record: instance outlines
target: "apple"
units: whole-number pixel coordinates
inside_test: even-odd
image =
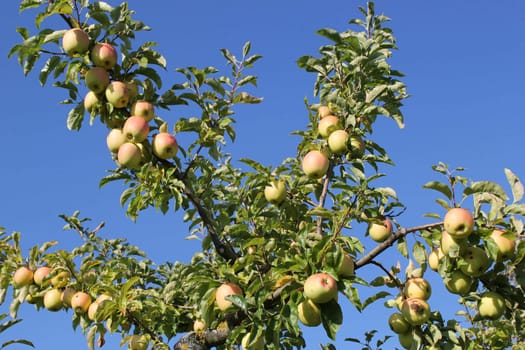
[[[61,300],[63,304],[67,307],[71,307],[71,301],[74,295],[77,291],[73,288],[69,287],[66,287],[62,292],[61,296]]]
[[[70,272],[66,270],[62,270],[53,276],[50,280],[52,286],[56,288],[64,288],[68,284],[70,280],[71,274]]]
[[[154,117],[154,105],[149,102],[143,100],[139,100],[135,102],[134,102],[131,108],[131,115],[135,116],[139,116],[142,117],[148,121],[151,121]]]
[[[89,91],[85,96],[84,98],[84,102],[83,102],[85,110],[89,113],[91,113],[96,104],[100,101],[99,100],[97,96],[93,91]]]
[[[241,341],[241,345],[243,349],[244,350],[250,349],[251,350],[263,350],[265,347],[265,340],[263,336],[261,336],[255,340],[251,340],[252,336],[250,332],[243,336],[243,337]]]
[[[41,303],[43,299],[44,298],[40,295],[36,294],[27,294],[25,298],[25,301],[30,304],[34,304]]]
[[[125,143],[127,141],[126,138],[121,129],[115,128],[111,130],[110,131],[106,138],[106,143],[108,148],[110,152],[115,153],[117,153],[121,145]]]
[[[149,344],[148,339],[143,335],[133,335],[130,337],[129,344],[129,350],[145,350],[148,348]]]
[[[411,326],[401,313],[396,312],[396,313],[391,314],[388,321],[390,329],[394,332],[398,334],[406,333],[410,331],[412,327]]]
[[[98,67],[94,67],[87,71],[84,77],[85,83],[89,90],[93,91],[95,94],[99,94],[103,92],[109,84],[110,80],[108,72],[104,68]]]
[[[84,292],[76,292],[73,296],[71,300],[71,306],[76,313],[85,313],[87,312],[92,301],[90,295]]]
[[[287,193],[285,182],[282,180],[272,180],[269,185],[265,186],[264,193],[265,199],[269,202],[275,205],[278,205],[283,202],[286,197]]]
[[[327,138],[333,131],[341,129],[340,125],[339,124],[339,118],[335,116],[331,115],[329,115],[319,120],[318,126],[318,131],[320,135],[324,138]]]
[[[351,136],[350,139],[350,147],[351,151],[354,156],[361,156],[364,154],[365,150],[365,144],[363,140],[360,137],[356,136]]]
[[[487,292],[482,294],[478,304],[479,316],[486,318],[495,319],[500,318],[503,314],[505,310],[505,299],[499,294],[495,292]]]
[[[457,239],[464,239],[468,237],[473,231],[474,227],[474,220],[472,214],[467,210],[463,208],[451,208],[446,214],[444,218],[444,229],[449,233],[452,238]]]
[[[439,267],[439,263],[441,259],[445,256],[441,248],[440,247],[436,247],[429,253],[428,258],[428,265],[432,270],[437,271],[438,271]]]
[[[25,286],[29,285],[33,283],[33,271],[27,267],[23,266],[25,267],[21,267],[16,270],[13,276],[13,284],[15,288],[21,288]]]
[[[430,308],[428,304],[425,300],[417,298],[407,298],[403,303],[401,308],[401,312],[403,316],[410,325],[416,326],[420,325],[424,323],[429,319],[430,315]]]
[[[350,256],[345,254],[341,263],[337,271],[338,272],[338,276],[346,277],[353,276],[354,274],[354,264],[353,260]]]
[[[466,247],[461,256],[461,260],[459,266],[461,271],[468,276],[477,277],[481,276],[491,265],[491,261],[485,250],[479,247],[473,247]]]
[[[228,311],[234,306],[232,302],[225,298],[229,296],[236,295],[242,296],[243,292],[241,288],[237,285],[233,283],[224,283],[216,289],[215,298],[215,302],[218,308],[222,311]]]
[[[45,280],[47,276],[51,273],[52,269],[46,266],[43,266],[36,269],[33,275],[33,277],[35,284],[41,287],[45,287],[49,284],[49,280]]]
[[[137,116],[130,116],[125,122],[123,126],[122,131],[126,138],[129,142],[138,143],[143,141],[147,138],[149,131],[149,126],[148,122],[144,118]]]
[[[331,114],[330,108],[329,107],[325,105],[320,105],[318,109],[318,114],[320,118],[323,118]]]
[[[350,137],[347,131],[343,130],[335,130],[329,135],[328,140],[328,145],[331,151],[336,154],[340,154],[344,153],[349,150],[348,149],[347,143]]]
[[[472,285],[473,281],[471,277],[466,275],[459,270],[457,270],[452,272],[449,276],[444,279],[444,284],[448,291],[454,294],[463,295],[467,294],[469,292]]]
[[[97,310],[100,304],[99,303],[95,301],[96,302],[92,302],[89,306],[87,312],[88,319],[97,322],[99,321],[97,317],[96,316]]]
[[[59,311],[63,306],[63,304],[61,298],[62,292],[58,289],[54,289],[48,290],[44,295],[43,299],[43,303],[45,308],[50,311]]]
[[[318,305],[310,299],[306,299],[297,305],[298,317],[302,324],[308,327],[313,327],[317,326],[321,324],[321,311]]]
[[[151,147],[147,141],[148,140],[144,140],[143,142],[135,144],[139,147],[139,148],[141,152],[141,157],[140,161],[139,166],[141,166],[151,161],[152,158]]]
[[[65,32],[62,38],[62,46],[64,50],[68,55],[72,57],[76,57],[80,56],[84,54],[88,51],[89,47],[90,41],[89,35],[83,30],[79,28],[72,28]]]
[[[117,52],[114,46],[108,43],[98,43],[91,49],[91,60],[93,61],[94,65],[100,67],[104,68],[108,70],[113,68],[117,62],[118,57]]]
[[[202,320],[195,320],[193,326],[194,333],[195,332],[201,332],[205,330],[207,326],[206,327],[206,323]]]
[[[329,165],[329,161],[327,157],[321,152],[317,150],[310,150],[304,157],[302,161],[302,168],[305,174],[309,177],[319,179],[325,175],[328,170]]]
[[[169,159],[175,157],[178,150],[178,144],[174,136],[166,132],[160,132],[154,136],[152,144],[152,148],[153,152],[158,158],[165,159]],[[140,118],[144,119],[141,117],[137,117]]]
[[[107,86],[105,90],[105,94],[107,101],[111,104],[116,108],[123,108],[127,106],[129,102],[129,91],[127,87],[126,83],[119,81],[113,81]]]
[[[495,229],[491,234],[490,239],[496,244],[497,248],[497,252],[496,261],[503,261],[509,259],[514,255],[515,245],[515,240],[505,236],[505,231],[499,229]]]
[[[411,278],[405,283],[404,293],[407,298],[417,298],[425,300],[429,299],[432,291],[430,283],[426,279],[419,277]]]
[[[309,276],[306,280],[304,284],[304,293],[305,297],[311,300],[316,303],[325,303],[333,299],[336,299],[338,291],[337,286],[337,282],[332,276],[327,273],[317,273]]]
[[[142,152],[140,147],[135,144],[130,142],[126,142],[119,147],[117,155],[117,161],[119,165],[125,168],[132,169],[138,168],[141,163],[142,159]]]
[[[466,248],[466,239],[455,239],[446,231],[442,231],[441,242],[441,249],[444,254],[451,257],[459,257]]]
[[[401,311],[404,300],[405,302],[406,297],[403,293],[399,293],[396,297],[395,300],[395,304],[398,310]]]
[[[412,345],[414,341],[412,332],[408,332],[406,333],[402,333],[398,334],[398,339],[401,346],[405,349],[411,349]]]
[[[383,242],[387,240],[391,236],[392,232],[392,225],[391,221],[387,219],[384,219],[380,222],[371,222],[368,227],[368,234],[374,241],[379,242]]]

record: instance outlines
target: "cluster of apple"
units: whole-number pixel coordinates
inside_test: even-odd
[[[414,277],[407,280],[404,287],[403,293],[400,293],[396,299],[396,305],[399,311],[392,314],[389,318],[388,322],[391,330],[397,334],[400,343],[404,348],[408,349],[412,346],[413,338],[412,332],[414,328],[424,324],[430,317],[430,307],[427,301],[430,298],[432,291],[430,283],[425,279],[421,277]]]
[[[318,114],[320,118],[318,125],[318,133],[326,141],[328,148],[333,154],[340,155],[346,154],[349,151],[357,155],[362,155],[365,149],[365,145],[362,139],[358,136],[350,134],[343,126],[338,116],[334,115],[328,106],[321,105],[318,110]],[[303,157],[302,164],[302,169],[307,176],[318,179],[323,177],[329,169],[329,159],[325,153],[319,150],[311,150]]]
[[[86,86],[89,90],[84,99],[84,108],[91,113],[95,106],[106,102],[118,109],[126,109],[130,106],[129,115],[121,128],[113,128],[107,136],[107,145],[109,150],[115,154],[119,165],[123,167],[133,169],[151,160],[151,151],[160,159],[169,159],[174,157],[178,150],[178,145],[174,136],[166,132],[160,132],[154,136],[151,146],[147,139],[150,130],[149,123],[154,117],[154,106],[150,102],[138,99],[138,87],[136,82],[111,81],[110,72],[116,65],[118,58],[117,51],[114,46],[108,43],[97,43],[90,49],[90,37],[85,31],[79,28],[74,28],[65,32],[62,39],[62,45],[65,52],[72,57],[85,56],[88,52],[93,66],[83,75]]]

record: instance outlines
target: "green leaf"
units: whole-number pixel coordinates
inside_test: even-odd
[[[39,80],[42,86],[46,84],[48,76],[51,72],[55,70],[55,69],[61,61],[61,60],[59,56],[51,56],[46,62],[39,75]]]
[[[333,29],[329,28],[324,28],[319,30],[316,33],[319,35],[329,39],[336,43],[340,43],[343,41],[339,32]]]
[[[452,200],[452,192],[447,184],[437,181],[431,181],[422,186],[424,187],[422,188],[428,189],[432,189],[441,193],[445,195],[447,199]]]
[[[509,169],[505,168],[504,171],[506,175],[508,181],[511,187],[511,189],[513,196],[513,203],[515,203],[519,201],[523,198],[524,192],[524,187],[523,185],[517,176]]]
[[[511,204],[509,205],[504,207],[503,212],[506,214],[515,214],[523,216],[525,216],[525,204]]]
[[[493,182],[487,181],[481,181],[477,182],[474,182],[468,187],[464,189],[463,193],[464,197],[478,193],[489,193],[494,195],[505,201],[509,199],[507,195],[503,189],[499,184]]]
[[[418,241],[413,245],[412,250],[412,254],[416,262],[421,266],[422,266],[426,263],[427,259],[427,255],[426,250],[424,246],[421,242]]]
[[[70,130],[80,130],[82,122],[83,122],[85,109],[83,103],[79,103],[77,106],[68,113],[67,122],[67,128]]]
[[[322,323],[327,335],[333,340],[337,339],[336,338],[336,334],[338,330],[342,324],[343,320],[343,314],[340,306],[334,299],[326,303],[319,304],[321,311],[321,315]]]

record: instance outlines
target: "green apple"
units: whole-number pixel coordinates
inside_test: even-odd
[[[225,297],[236,295],[243,296],[243,291],[237,284],[233,283],[224,283],[216,289],[215,296],[215,303],[220,310],[224,312],[229,311],[234,307],[233,303],[229,300]]]
[[[285,181],[281,180],[272,180],[264,189],[264,195],[266,200],[274,205],[278,205],[283,202],[287,194]]]
[[[157,157],[166,160],[175,157],[178,150],[178,144],[174,136],[168,133],[164,132],[160,132],[154,136],[152,144],[152,148],[153,152]]]
[[[318,127],[318,131],[320,135],[324,138],[327,138],[330,134],[336,130],[342,129],[341,128],[339,124],[339,118],[335,116],[331,115],[329,115],[319,120]]]
[[[416,326],[420,325],[426,322],[430,317],[430,308],[428,304],[425,300],[417,298],[407,298],[403,303],[401,308],[401,312],[403,316],[407,321],[410,325]]]
[[[491,265],[491,261],[485,250],[479,247],[472,246],[465,249],[461,255],[461,259],[459,265],[461,271],[468,276],[477,277],[481,276]]]
[[[390,329],[394,332],[398,334],[407,333],[413,328],[403,316],[401,313],[396,312],[396,313],[391,314],[388,321]]]
[[[304,293],[305,297],[311,300],[316,303],[325,303],[331,300],[336,299],[338,291],[337,286],[337,282],[330,274],[326,273],[317,273],[309,276],[306,280],[304,284]]]
[[[359,157],[363,155],[365,151],[365,144],[361,137],[355,136],[351,136],[350,139],[350,149],[353,155]]]
[[[85,96],[83,102],[85,110],[89,113],[91,113],[93,109],[99,102],[99,100],[97,96],[93,91],[89,91]]]
[[[500,318],[503,314],[505,310],[505,299],[499,294],[495,292],[487,292],[482,294],[478,304],[479,315],[485,318],[496,319]]]
[[[451,237],[457,240],[464,239],[468,237],[473,231],[474,227],[474,220],[472,214],[467,210],[463,208],[452,208],[445,215],[443,224],[445,230],[449,233]]]
[[[117,161],[120,166],[130,169],[134,169],[140,166],[142,159],[142,153],[141,149],[136,143],[126,142],[119,147],[117,155]]]
[[[129,350],[145,350],[149,347],[149,342],[146,336],[142,335],[132,335],[129,341]]]
[[[113,68],[117,62],[118,57],[117,52],[114,46],[108,43],[97,43],[91,50],[91,59],[95,66],[104,68],[108,70]]]
[[[90,40],[89,36],[86,32],[79,28],[74,28],[66,31],[62,38],[62,46],[64,50],[68,55],[72,57],[76,57],[81,56],[87,52],[89,48]]]
[[[350,255],[345,254],[341,263],[337,271],[338,272],[338,276],[346,277],[353,276],[354,274],[354,262]]]
[[[329,165],[329,161],[327,157],[321,152],[317,150],[311,150],[303,157],[302,164],[302,168],[305,174],[309,177],[319,179],[325,175],[328,170]]]
[[[447,231],[442,231],[441,240],[441,249],[444,254],[451,257],[459,257],[465,249],[467,245],[467,241],[464,239],[456,239],[451,236]]]
[[[408,298],[417,298],[425,300],[429,299],[432,291],[430,283],[426,279],[419,277],[414,278],[410,278],[405,284],[404,293]]]
[[[76,313],[87,313],[87,312],[92,301],[90,295],[84,292],[76,292],[72,297],[71,302],[71,306]]]
[[[350,137],[347,131],[343,130],[335,130],[329,135],[328,140],[328,145],[331,151],[336,154],[340,154],[344,153],[348,151],[348,148],[347,143]]]
[[[122,131],[126,138],[129,142],[138,143],[143,141],[147,138],[149,131],[149,126],[148,122],[144,118],[137,116],[132,116],[127,118],[123,126]]]
[[[469,292],[472,285],[473,281],[471,277],[466,275],[459,270],[454,271],[448,276],[444,280],[444,284],[448,291],[455,294],[464,295]]]
[[[92,91],[96,94],[100,94],[104,92],[106,88],[110,83],[109,73],[104,68],[98,67],[94,67],[87,71],[84,77],[86,86]]]
[[[505,231],[499,229],[495,229],[490,236],[490,239],[496,244],[497,248],[497,252],[496,261],[503,261],[512,258],[514,254],[515,246],[515,239],[509,238]]]
[[[387,240],[391,235],[393,230],[391,221],[387,219],[384,219],[379,222],[371,222],[368,227],[368,234],[374,241],[379,242],[383,242]]]
[[[428,258],[428,265],[432,270],[437,271],[438,271],[439,267],[439,263],[444,256],[445,256],[441,248],[440,247],[436,247],[429,253]]]
[[[318,305],[310,299],[306,299],[297,305],[298,317],[302,324],[308,327],[313,327],[317,326],[321,324],[321,311]]]
[[[71,307],[71,301],[74,295],[77,291],[73,288],[69,287],[66,287],[62,292],[61,296],[61,300],[63,304],[67,307]]]
[[[125,135],[123,134],[121,129],[119,129],[115,128],[115,129],[110,130],[106,138],[106,143],[109,150],[109,151],[113,153],[117,153],[121,145],[123,144],[127,141]]]
[[[244,335],[244,336],[241,341],[241,345],[243,349],[259,350],[263,350],[265,347],[265,340],[263,336],[261,336],[255,340],[252,339],[252,336],[250,332],[249,332]]]
[[[411,349],[412,345],[414,341],[412,332],[408,332],[406,333],[402,333],[398,334],[398,339],[401,346],[405,349]]]
[[[51,285],[56,288],[62,288],[66,287],[70,280],[71,274],[69,271],[61,269],[58,273],[57,273],[50,279]]]
[[[43,302],[45,308],[50,311],[58,311],[62,308],[63,304],[61,298],[62,292],[58,289],[54,288],[56,289],[51,289],[47,291],[44,295]]]
[[[154,111],[154,105],[149,102],[143,100],[139,100],[135,102],[134,102],[131,108],[131,115],[135,116],[139,116],[142,117],[148,121],[151,121],[154,117],[155,116]]]
[[[45,287],[49,285],[49,280],[45,278],[52,272],[52,269],[46,266],[43,266],[36,269],[33,275],[33,277],[35,284],[41,287]]]
[[[107,101],[111,104],[116,108],[123,108],[127,106],[129,102],[129,91],[127,87],[126,83],[119,81],[113,81],[107,86],[105,90],[105,94]]]
[[[23,266],[23,267],[18,268],[15,272],[13,276],[13,286],[16,288],[21,288],[25,286],[29,285],[33,283],[33,271],[27,267]]]

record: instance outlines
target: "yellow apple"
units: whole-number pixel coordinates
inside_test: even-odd
[[[225,297],[237,295],[242,296],[243,294],[242,289],[237,285],[233,283],[224,283],[216,289],[215,298],[215,302],[218,308],[222,311],[229,311],[234,306],[232,302]]]

